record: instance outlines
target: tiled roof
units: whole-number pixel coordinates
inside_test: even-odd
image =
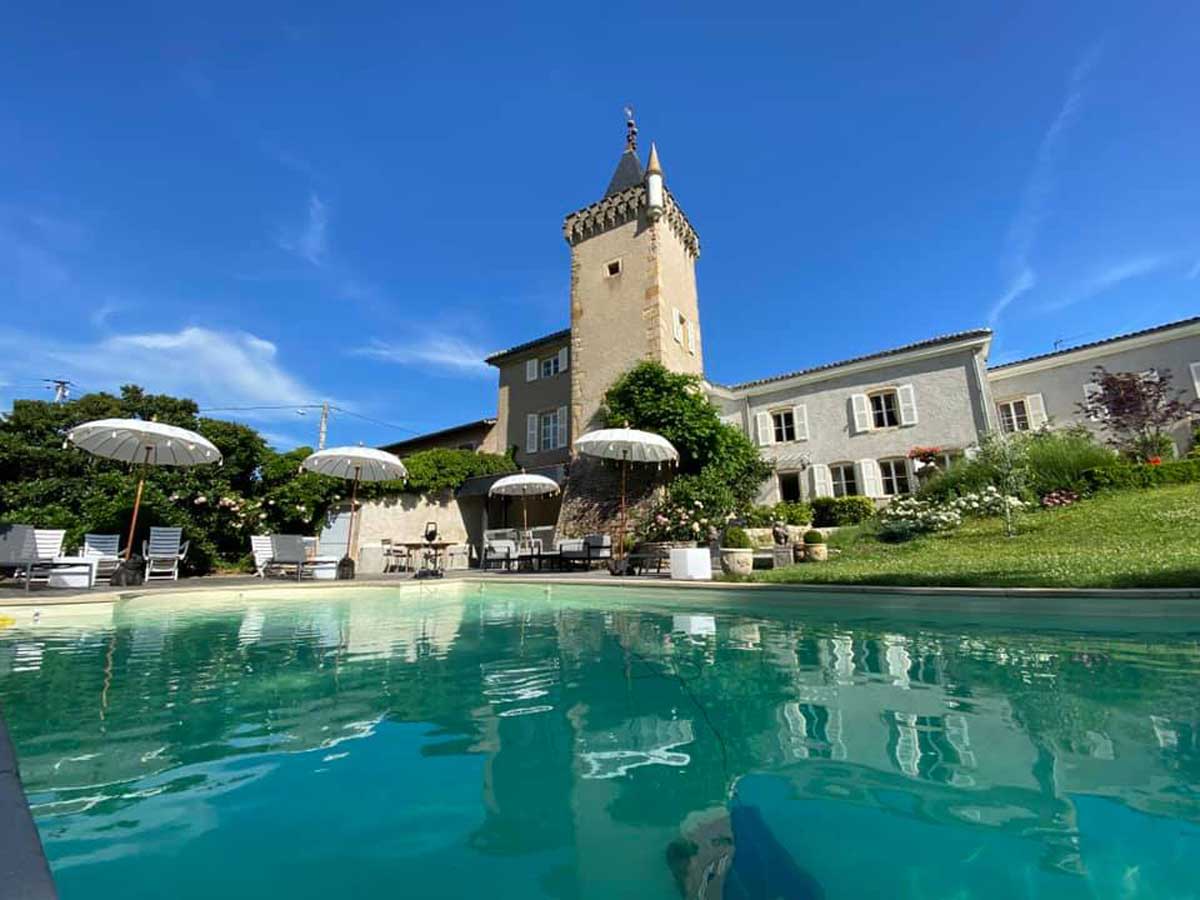
[[[493,426],[497,423],[497,418],[485,418],[471,422],[453,426],[436,431],[422,434],[400,441],[384,445],[381,449],[391,452],[396,452],[396,448],[401,448],[417,443],[475,429]]]
[[[567,328],[492,354],[485,359],[486,363],[494,365],[508,357],[534,348],[541,345],[569,338],[571,333],[570,328]]]
[[[1154,334],[1189,325],[1200,324],[1200,315],[1132,332],[1121,334],[1100,340],[1029,357],[995,366],[989,367],[989,371],[996,371],[1031,362],[1050,358],[1129,339]]]
[[[804,375],[836,369],[848,365],[900,355],[908,352],[966,340],[990,337],[992,332],[988,329],[976,329],[947,334],[866,355],[851,358],[812,367],[779,375],[727,386],[733,391],[786,380]]]

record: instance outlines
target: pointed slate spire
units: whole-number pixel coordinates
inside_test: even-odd
[[[637,154],[637,137],[638,131],[631,107],[626,107],[626,147],[607,189],[604,196],[607,197],[642,183],[644,176],[644,172]]]
[[[627,149],[622,155],[604,196],[607,197],[641,184],[644,178],[644,171],[635,151]]]

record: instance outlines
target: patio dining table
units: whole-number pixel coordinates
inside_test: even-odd
[[[394,542],[392,546],[399,546],[404,547],[410,551],[410,558],[413,553],[423,550],[429,550],[433,551],[434,568],[444,568],[442,557],[446,550],[457,542],[442,540],[429,541],[421,540],[419,541],[402,541]]]

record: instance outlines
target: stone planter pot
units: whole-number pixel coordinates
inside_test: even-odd
[[[754,554],[753,549],[729,548],[720,548],[720,559],[722,570],[725,574],[747,576],[751,574],[753,568]]]
[[[805,544],[805,556],[808,561],[815,562],[820,562],[828,560],[828,549],[827,544]]]

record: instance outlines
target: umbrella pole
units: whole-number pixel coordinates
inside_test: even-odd
[[[147,447],[142,468],[140,472],[138,485],[135,497],[135,503],[133,509],[126,550],[125,559],[129,560],[132,553],[135,531],[144,487],[145,475],[145,468],[148,464],[152,449],[151,447]]]
[[[523,528],[525,532],[528,532],[527,499],[526,495],[522,495],[523,524]]]
[[[355,475],[352,486],[351,509],[351,517],[348,536],[347,556],[354,560],[355,555],[351,552],[355,546],[356,502],[356,495],[360,472],[360,467],[355,465]]]
[[[624,559],[624,552],[626,521],[626,483],[628,463],[627,459],[623,456],[621,466],[622,470],[621,479],[620,531],[619,538],[618,559]]]

